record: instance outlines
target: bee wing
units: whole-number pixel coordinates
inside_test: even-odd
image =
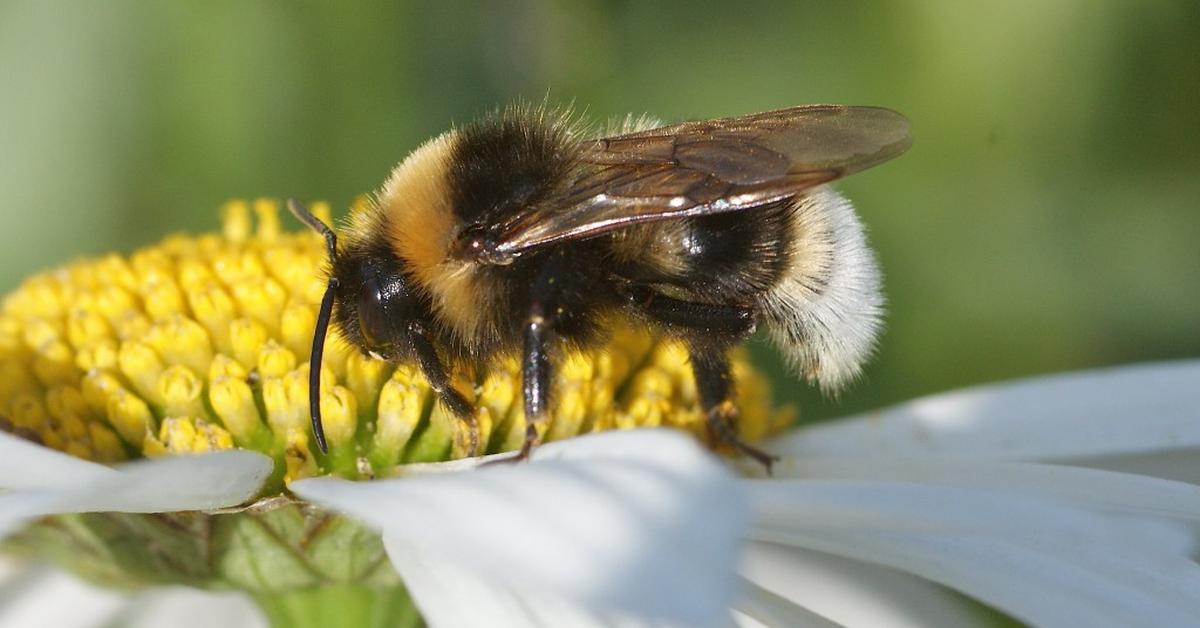
[[[636,223],[748,210],[790,197],[804,190],[882,163],[904,152],[911,143],[907,118],[884,108],[811,105],[737,117],[689,122],[590,141],[582,148],[581,167],[566,192],[552,203],[532,207],[493,229],[493,251],[507,257],[556,241],[587,238]]]

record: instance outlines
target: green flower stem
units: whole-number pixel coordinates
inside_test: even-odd
[[[277,593],[257,593],[253,597],[269,620],[274,628],[412,628],[424,625],[420,615],[403,587],[379,588],[348,584],[336,584]]]

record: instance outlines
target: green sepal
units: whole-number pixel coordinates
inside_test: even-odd
[[[6,546],[43,556],[101,586],[124,588],[177,584],[209,589],[239,589],[254,594],[275,594],[342,584],[389,590],[401,584],[386,557],[379,535],[355,521],[293,500],[273,499],[242,511],[211,513],[189,512],[156,514],[96,513],[57,515],[30,525],[7,541]]]

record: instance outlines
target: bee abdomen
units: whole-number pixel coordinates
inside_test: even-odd
[[[752,304],[782,279],[788,266],[791,254],[789,238],[790,222],[788,202],[753,210],[753,215],[731,213],[637,226],[615,235],[613,249],[618,259],[630,265],[621,273],[628,278],[669,287],[686,300],[705,303]]]

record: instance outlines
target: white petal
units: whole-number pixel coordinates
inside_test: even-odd
[[[785,626],[799,628],[837,628],[843,625],[832,621],[786,598],[776,594],[747,580],[743,580],[738,599],[735,604],[734,617],[741,628],[768,628]]]
[[[166,626],[173,628],[208,628],[216,626],[223,628],[266,628],[269,624],[259,608],[245,595],[239,592],[214,592],[184,587],[165,587],[151,589],[137,594],[122,614],[121,628],[158,628]]]
[[[260,611],[244,594],[233,592],[211,592],[181,587],[153,588],[131,594],[94,587],[65,572],[47,565],[21,563],[0,555],[0,628],[28,628],[34,626],[48,626],[72,628],[96,628],[120,626],[124,628],[152,628],[160,626],[179,628],[218,626],[225,628],[265,628],[267,624]]]
[[[885,480],[944,486],[1009,491],[1029,496],[1041,496],[1099,510],[1200,521],[1200,488],[1190,484],[1131,474],[1068,466],[1018,462],[1001,462],[934,459],[867,459],[854,457],[829,459],[786,459],[775,465],[776,477],[859,480]]]
[[[666,430],[638,430],[598,434],[542,446],[529,463],[490,466],[474,471],[357,483],[321,477],[292,483],[292,490],[302,497],[354,515],[385,532],[395,549],[407,542],[423,555],[446,559],[523,595],[533,593],[594,611],[698,625],[728,622],[727,607],[733,596],[738,540],[746,525],[745,501],[737,483],[717,461],[686,435]],[[427,609],[427,598],[416,597],[418,606]]]
[[[1200,446],[1200,361],[1184,361],[1080,372],[968,389],[915,400],[892,408],[799,430],[777,441],[770,449],[787,455],[825,457],[841,455],[918,457],[932,455],[984,459],[1051,460],[1164,450]]]
[[[799,609],[832,625],[871,628],[877,626],[888,626],[893,628],[951,626],[964,628],[985,624],[979,610],[946,589],[921,578],[889,568],[804,549],[753,541],[744,548],[741,571],[749,584],[734,606],[753,616],[763,618],[755,611],[764,607],[773,615],[763,619],[769,625],[797,625]],[[786,612],[795,616],[787,621],[774,616]],[[818,623],[811,618],[804,623]],[[785,605],[796,607],[788,610]]]
[[[1111,470],[1131,474],[1143,475],[1200,485],[1200,446],[1177,449],[1065,458],[1060,461],[1067,464]]]
[[[95,588],[62,571],[45,566],[23,568],[18,576],[9,580],[0,591],[0,628],[26,628],[38,626],[52,626],[56,628],[101,628],[108,625],[127,605],[128,599],[125,594]]]
[[[1032,624],[1047,626],[1187,625],[1200,615],[1200,567],[1179,554],[1176,538],[1147,533],[1140,525],[1129,526],[1120,518],[1089,513],[1039,499],[1016,497],[1006,493],[879,482],[782,481],[753,482],[751,494],[758,521],[751,535],[755,539],[798,546],[905,570],[964,592]]]
[[[198,455],[174,456],[142,461],[120,467],[117,471],[82,477],[70,488],[18,491],[0,494],[0,537],[26,519],[49,514],[77,512],[163,512],[211,509],[238,505],[254,497],[274,466],[272,460],[257,452],[233,450]],[[40,469],[34,468],[29,473],[38,473]]]
[[[435,627],[478,626],[524,628],[533,627],[556,628],[632,628],[642,626],[669,626],[669,623],[646,621],[611,611],[607,613],[582,608],[555,597],[528,590],[520,590],[490,578],[483,577],[474,569],[460,565],[440,554],[423,551],[408,541],[385,537],[388,552],[410,594],[417,602],[424,620]]]
[[[0,591],[2,591],[8,586],[9,582],[19,577],[27,565],[24,561],[12,558],[0,553]],[[0,593],[0,599],[4,595]]]
[[[82,481],[90,481],[108,476],[114,473],[111,468],[84,460],[15,436],[0,430],[0,489],[19,490],[25,489],[60,488],[75,486]]]

